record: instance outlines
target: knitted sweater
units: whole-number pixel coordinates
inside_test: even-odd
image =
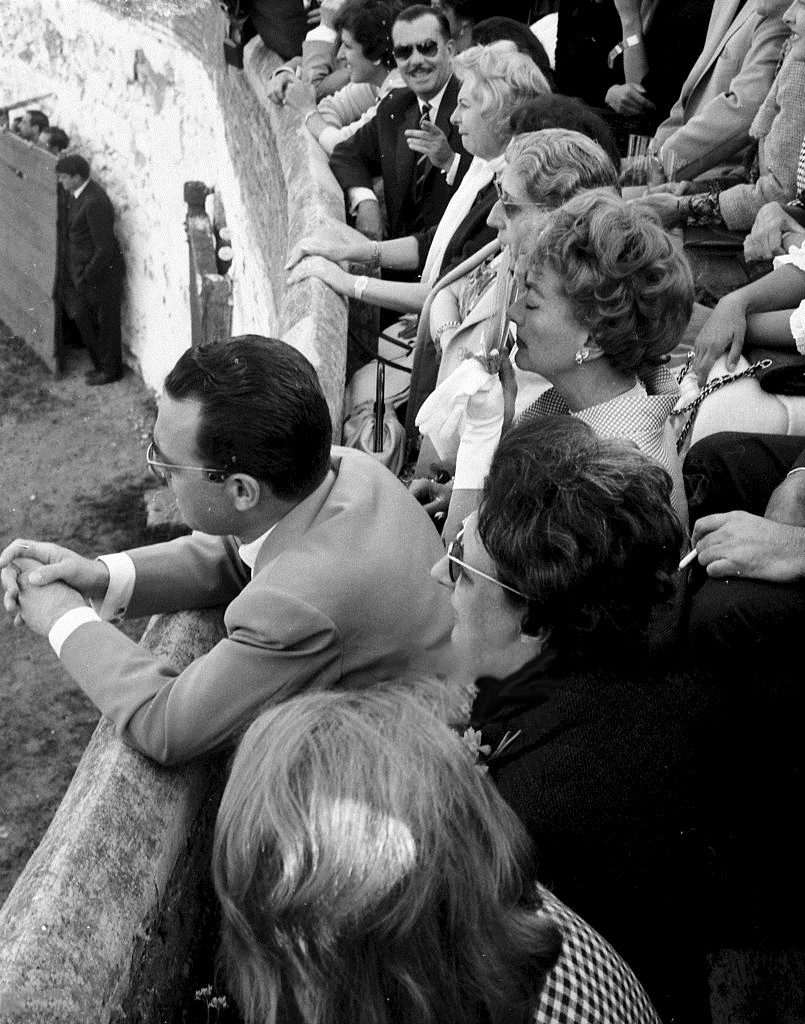
[[[482,731],[480,742],[491,747],[488,768],[502,795],[521,818],[537,846],[539,879],[608,939],[635,971],[664,1020],[708,1020],[706,952],[712,941],[706,922],[712,858],[711,837],[705,834],[700,806],[705,771],[703,754],[713,736],[716,701],[711,689],[686,677],[560,675],[542,657],[504,681],[480,680],[471,722]]]

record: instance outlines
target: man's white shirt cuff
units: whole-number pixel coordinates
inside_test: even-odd
[[[48,635],[48,640],[57,657],[59,657],[63,644],[76,629],[87,622],[101,622],[100,617],[92,607],[82,606],[70,610],[62,615],[51,628]]]
[[[377,196],[371,189],[364,187],[356,186],[348,189],[347,196],[350,214],[354,216],[360,203],[367,200],[378,202]]]
[[[136,574],[135,568],[130,556],[124,553],[115,553],[101,556],[97,559],[106,565],[109,572],[109,582],[105,596],[102,603],[92,603],[102,621],[117,622],[124,617],[134,589]]]
[[[136,577],[136,570],[130,557],[124,553],[117,553],[98,557],[107,566],[109,573],[109,583],[103,602],[94,602],[92,607],[84,606],[70,610],[60,617],[52,627],[48,635],[51,646],[58,657],[65,641],[79,626],[87,622],[102,621],[117,622],[124,616],[133,591]]]

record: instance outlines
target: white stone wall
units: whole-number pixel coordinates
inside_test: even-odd
[[[200,180],[220,190],[233,237],[234,333],[277,334],[277,321],[265,262],[247,220],[237,178],[228,155],[222,120],[212,82],[199,61],[166,38],[89,0],[0,0],[0,105],[49,91],[55,94],[37,105],[57,124],[65,129],[110,195],[118,213],[117,233],[127,264],[127,294],[123,317],[124,341],[147,384],[159,392],[166,373],[190,343],[188,296],[188,253],[184,225],[183,185],[186,180]]]

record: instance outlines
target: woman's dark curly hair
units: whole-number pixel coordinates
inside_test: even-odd
[[[339,34],[346,28],[360,46],[366,58],[373,61],[379,61],[388,68],[394,68],[396,64],[392,54],[391,28],[397,7],[385,0],[346,0],[334,19],[334,28]]]
[[[532,271],[548,268],[558,276],[563,295],[569,300],[576,320],[585,327],[616,369],[628,376],[664,362],[666,356],[678,343],[691,316],[694,295],[692,276],[686,258],[678,251],[649,208],[623,200],[608,190],[595,189],[579,194],[553,212],[525,255]]]
[[[608,660],[631,658],[645,650],[645,631],[655,605],[670,598],[683,532],[670,501],[672,482],[665,470],[627,441],[601,439],[584,423],[569,416],[548,416],[520,423],[502,437],[486,481],[478,519],[478,535],[496,567],[500,581],[530,597],[526,601],[507,591],[506,597],[523,610],[522,631],[533,636],[547,629],[552,646],[569,665],[582,666],[587,659]]]

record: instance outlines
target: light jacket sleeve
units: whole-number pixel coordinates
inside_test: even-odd
[[[780,70],[777,92],[778,111],[766,136],[760,140],[760,176],[756,182],[736,185],[722,192],[719,198],[721,213],[727,227],[732,230],[750,230],[757,214],[764,204],[775,201],[782,203],[792,201],[796,194],[797,166],[805,132],[805,60],[788,60]]]
[[[749,128],[772,84],[782,44],[789,31],[782,21],[776,3],[774,14],[764,15],[752,14],[746,29],[749,33],[748,46],[741,60],[738,39],[730,40],[719,56],[709,78],[714,83],[724,83],[721,89],[705,99],[692,116],[686,120],[687,107],[684,86],[682,95],[672,109],[668,119],[658,128],[655,139],[663,163],[668,171],[671,160],[671,151],[675,154],[674,174],[678,180],[691,180],[724,163],[736,159],[749,140]]]

